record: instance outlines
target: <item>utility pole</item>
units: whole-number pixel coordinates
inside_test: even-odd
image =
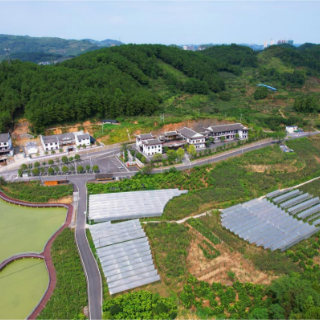
[[[11,65],[10,54],[10,49],[9,48],[5,48],[4,51],[6,52],[7,62],[8,60],[8,65]]]
[[[164,112],[161,116],[160,114],[160,119],[161,119],[163,123],[164,121]]]

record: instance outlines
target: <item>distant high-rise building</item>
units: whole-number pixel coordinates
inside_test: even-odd
[[[274,41],[275,40],[271,39],[270,44],[270,46],[274,45]]]
[[[288,44],[291,45],[293,45],[294,41],[295,40],[288,40]]]
[[[288,43],[287,40],[283,39],[282,40],[278,40],[277,44],[279,45],[280,44],[284,44]]]
[[[194,51],[194,49],[195,51],[194,46],[184,45],[183,48],[183,50],[192,51]]]
[[[266,49],[268,45],[267,42],[267,40],[265,40],[264,43],[263,48]]]

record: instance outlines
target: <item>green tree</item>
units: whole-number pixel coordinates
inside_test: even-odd
[[[40,163],[39,162],[35,162],[34,165],[35,168],[39,168],[40,167]]]
[[[54,162],[51,158],[48,162],[49,165],[53,165],[54,163]]]
[[[93,165],[92,169],[94,173],[95,171],[95,173],[99,172],[99,166],[97,165]]]
[[[79,154],[76,154],[74,157],[75,160],[78,161],[79,161],[81,157],[80,156]]]
[[[26,164],[22,164],[20,168],[21,168],[22,171],[24,171],[28,168]]]
[[[68,159],[67,156],[63,156],[61,160],[62,160],[63,164],[64,164],[68,163]]]
[[[265,87],[259,87],[255,90],[254,94],[254,98],[257,100],[264,99],[268,96],[268,89]]]
[[[162,154],[161,153],[157,153],[153,155],[153,160],[156,162],[158,162],[162,160]]]
[[[34,168],[32,171],[32,173],[34,176],[38,176],[39,174],[39,169],[38,168]]]
[[[91,168],[91,166],[90,165],[86,165],[86,171],[89,172]]]
[[[44,174],[45,173],[45,169],[46,168],[42,167],[40,169],[41,174]]]
[[[55,166],[57,167],[54,167],[54,170],[57,174],[59,171],[59,167]]]
[[[48,173],[49,175],[53,175],[54,173],[54,169],[51,167],[48,168]]]
[[[251,319],[268,319],[268,310],[265,308],[254,308],[251,313],[250,313],[248,318]]]
[[[69,172],[69,168],[67,166],[63,166],[62,168],[62,172],[65,174]]]
[[[178,161],[182,161],[183,157],[184,159],[185,153],[185,152],[183,148],[179,148],[176,152],[176,155],[178,159]]]
[[[285,310],[278,304],[273,304],[269,307],[269,312],[271,320],[272,319],[285,319]]]
[[[177,159],[177,155],[176,151],[172,150],[169,150],[167,153],[167,157],[169,162],[175,162]]]
[[[78,173],[82,173],[84,170],[83,166],[79,165],[78,167],[77,165],[77,171]]]
[[[221,142],[225,142],[226,138],[225,136],[221,136],[220,140]]]
[[[72,162],[74,159],[71,155],[68,160],[70,161],[68,162]]]
[[[193,145],[189,145],[187,149],[188,154],[193,157],[195,157],[197,153],[196,150],[195,146]]]

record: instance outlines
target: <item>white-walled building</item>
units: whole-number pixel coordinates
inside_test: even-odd
[[[81,146],[85,145],[86,146],[90,146],[91,140],[91,138],[89,134],[84,134],[83,132],[79,134],[79,132],[78,132],[76,133],[75,134],[75,141],[77,146]]]
[[[188,144],[193,145],[197,148],[196,149],[204,148],[206,147],[205,142],[205,136],[200,133],[198,133],[195,131],[186,127],[182,128],[184,129],[178,130],[178,133],[184,138]]]
[[[286,132],[289,133],[293,133],[298,130],[298,126],[286,126]]]
[[[37,154],[38,152],[38,147],[36,143],[34,142],[27,142],[26,145],[27,154],[29,155],[33,154]]]
[[[226,138],[224,139],[227,141],[238,139],[243,140],[248,139],[248,133],[249,129],[241,124],[242,123],[234,123],[236,124],[231,124],[212,126],[205,128],[206,133],[207,131],[208,137],[213,137],[215,141],[220,141],[222,136]]]
[[[146,133],[148,134],[144,134],[136,135],[136,146],[138,150],[143,151],[143,141],[149,140],[151,139],[155,139],[156,137],[150,133]]]
[[[12,141],[11,137],[9,133],[2,133],[4,134],[0,134],[0,156],[5,156],[9,155],[12,156],[14,152],[13,148]]]
[[[90,146],[91,138],[89,134],[86,134],[82,131],[78,131],[80,132],[66,133],[57,135],[45,136],[40,135],[40,140],[44,150],[45,151],[59,150],[59,149],[64,147],[65,146],[70,146],[74,145],[79,146],[84,146],[82,145]]]
[[[162,142],[158,139],[148,139],[150,140],[146,140],[142,141],[142,143],[143,153],[148,156],[152,156],[157,153],[162,154]]]

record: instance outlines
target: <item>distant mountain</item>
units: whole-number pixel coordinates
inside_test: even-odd
[[[85,52],[96,50],[102,47],[107,47],[114,43],[115,45],[121,44],[120,41],[108,39],[101,41],[94,42],[95,40],[88,39],[82,40],[69,40],[53,37],[40,37],[20,36],[0,34],[0,61],[5,59],[5,54],[4,49],[9,47],[12,58],[19,58],[19,54],[23,54],[23,60],[26,61],[39,62],[34,60],[34,53],[40,52],[46,54],[62,56],[64,57],[69,56],[76,56]],[[26,53],[32,54],[30,59],[28,59]]]
[[[100,47],[109,47],[115,45],[122,45],[125,43],[121,43],[123,42],[117,40],[107,39],[101,41],[90,39],[82,39],[85,41],[89,41],[91,43],[96,45]]]

